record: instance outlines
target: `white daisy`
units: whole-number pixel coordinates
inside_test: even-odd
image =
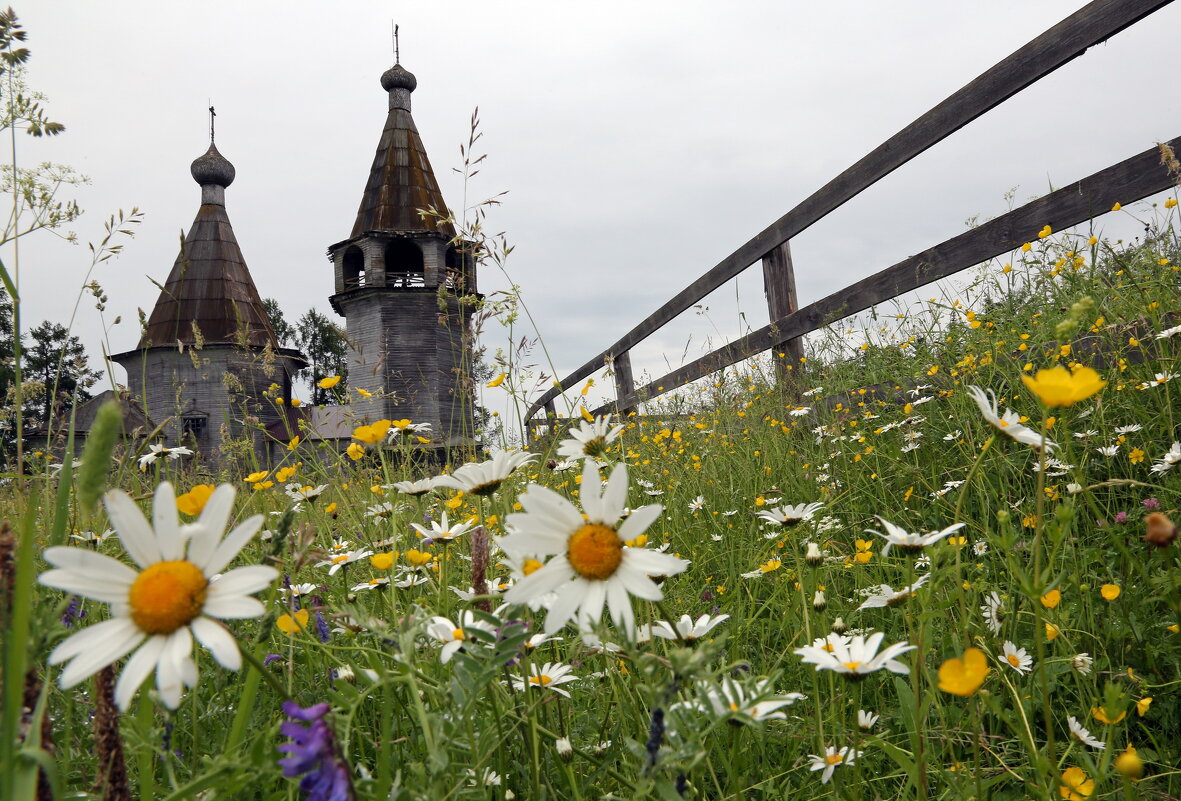
[[[1174,441],[1171,446],[1169,451],[1165,453],[1163,457],[1155,461],[1151,469],[1152,473],[1163,473],[1169,470],[1181,461],[1181,441]]]
[[[1115,428],[1114,431],[1116,434],[1123,435],[1131,433],[1135,433],[1141,431],[1144,427],[1140,424],[1128,424],[1130,425],[1120,426]]]
[[[1072,668],[1079,673],[1083,675],[1089,675],[1093,665],[1093,659],[1088,653],[1084,652],[1075,655],[1072,659]]]
[[[1078,720],[1074,716],[1070,716],[1067,720],[1070,734],[1084,744],[1098,750],[1102,750],[1106,747],[1105,743],[1093,737],[1090,733],[1088,729],[1084,728]]]
[[[151,450],[138,459],[138,463],[141,470],[146,470],[147,466],[154,463],[157,459],[166,457],[172,460],[176,460],[183,456],[192,455],[193,451],[183,446],[168,447],[160,443],[154,443],[149,446]]]
[[[863,731],[869,732],[876,724],[881,715],[863,710],[858,710],[858,727]]]
[[[819,501],[806,504],[792,505],[783,505],[758,512],[756,516],[761,519],[787,527],[791,527],[805,521],[810,521],[823,506]]]
[[[788,413],[791,417],[799,417],[807,415],[812,411],[812,407],[808,406],[802,406],[791,409]]]
[[[1003,433],[1015,440],[1038,449],[1042,447],[1043,439],[1041,434],[1032,430],[1019,422],[1020,416],[1015,412],[1007,408],[1003,416],[999,414],[997,400],[991,388],[986,392],[977,386],[968,386],[966,392],[976,404],[987,421]],[[1057,448],[1057,444],[1047,438],[1045,442],[1046,451],[1051,452]]]
[[[690,512],[699,512],[704,508],[705,502],[703,496],[699,495],[687,505]]]
[[[858,611],[869,608],[893,607],[916,595],[916,590],[930,579],[929,573],[919,578],[915,583],[896,591],[889,585],[883,584],[858,607]]]
[[[351,591],[355,592],[362,591],[383,589],[389,586],[391,580],[386,577],[377,577],[360,583],[352,587]]]
[[[1109,458],[1115,456],[1119,453],[1120,447],[1119,443],[1114,445],[1099,447],[1095,450],[1102,455]]]
[[[976,541],[972,547],[973,553],[977,556],[982,556],[988,553],[988,544],[984,541]]]
[[[479,630],[493,634],[495,630],[489,623],[476,617],[471,611],[464,611],[458,624],[445,617],[439,616],[432,617],[428,623],[425,630],[427,635],[444,644],[439,657],[442,664],[446,664],[458,650],[462,648],[470,637],[473,630]]]
[[[778,710],[805,698],[803,694],[795,692],[784,695],[775,695],[767,679],[758,680],[746,687],[729,677],[724,677],[719,685],[703,684],[700,689],[704,704],[689,704],[693,706],[706,708],[718,718],[737,717],[757,721],[785,719],[787,714]]]
[[[564,664],[548,662],[541,666],[530,664],[530,675],[512,679],[512,687],[518,691],[524,691],[529,688],[548,689],[569,698],[570,694],[559,685],[577,680],[579,676],[571,675],[572,666]]]
[[[329,566],[329,575],[334,575],[342,568],[352,563],[372,555],[373,551],[369,549],[357,549],[334,555],[328,559],[319,562],[314,565],[317,567]]]
[[[581,622],[598,619],[606,603],[614,622],[633,634],[635,625],[630,595],[654,601],[663,599],[662,591],[648,576],[672,575],[684,571],[689,562],[668,554],[623,544],[636,539],[657,519],[663,508],[657,504],[640,507],[620,523],[627,496],[627,472],[625,464],[615,466],[605,488],[600,494],[600,473],[597,464],[588,460],[584,467],[581,496],[586,519],[572,503],[551,489],[531,484],[519,499],[525,512],[508,515],[507,524],[513,532],[500,541],[504,550],[526,556],[554,555],[543,567],[520,579],[504,596],[509,604],[523,604],[548,592],[558,593],[550,607],[543,630],[552,635],[577,614]]]
[[[962,523],[954,524],[942,530],[925,534],[911,533],[879,516],[876,517],[886,529],[885,533],[875,530],[866,529],[866,533],[875,533],[886,540],[886,545],[882,551],[883,555],[888,554],[891,547],[896,546],[906,551],[917,553],[962,528],[967,524]]]
[[[329,485],[307,486],[302,486],[297,483],[288,483],[285,488],[285,493],[288,497],[297,502],[315,499],[327,489]]]
[[[437,487],[433,478],[412,481],[408,480],[394,483],[391,488],[403,494],[414,496],[420,496],[432,491]]]
[[[490,460],[479,463],[467,463],[457,468],[453,473],[439,476],[432,480],[436,486],[446,487],[477,495],[489,495],[496,491],[505,480],[516,470],[523,465],[531,462],[537,458],[535,454],[519,451],[499,453]]]
[[[1177,325],[1164,330],[1154,336],[1156,339],[1161,340],[1169,338],[1180,333],[1181,333],[1181,325]]]
[[[703,614],[694,622],[688,614],[684,614],[676,623],[675,628],[667,621],[659,620],[652,624],[651,632],[653,636],[671,640],[681,639],[690,642],[695,641],[703,637],[716,626],[728,619],[730,615],[723,615],[712,617],[707,614]]]
[[[825,638],[824,645],[819,647],[814,644],[795,649],[794,653],[800,656],[805,664],[814,664],[817,671],[827,669],[843,674],[852,679],[858,679],[883,668],[897,674],[906,675],[911,669],[895,657],[917,648],[903,641],[889,646],[879,654],[878,649],[884,637],[884,632],[875,632],[867,638],[862,635],[857,635],[851,638],[835,635]]]
[[[1010,641],[1005,641],[1003,645],[1002,652],[1003,659],[1007,664],[1019,673],[1024,674],[1030,672],[1032,668],[1032,658],[1024,648],[1018,648]]]
[[[991,632],[995,635],[1000,633],[1003,616],[1002,602],[997,592],[993,591],[986,599],[986,602],[980,608],[985,621]]]
[[[618,438],[624,429],[623,425],[611,426],[611,415],[594,418],[593,422],[581,421],[577,429],[573,428],[568,431],[569,437],[561,442],[556,453],[561,458],[572,460],[588,458],[596,459],[605,453],[611,443]]]
[[[854,765],[856,758],[861,756],[863,752],[845,746],[838,749],[834,746],[827,746],[825,755],[807,755],[812,761],[810,771],[823,771],[821,778],[822,784],[826,784],[831,778],[836,767],[840,765]]]
[[[105,495],[106,511],[128,555],[140,568],[139,572],[120,561],[84,548],[50,547],[43,556],[53,568],[41,574],[39,583],[109,604],[111,618],[77,632],[55,648],[48,660],[51,666],[69,660],[59,680],[65,690],[143,645],[127,662],[116,686],[115,701],[125,711],[138,687],[154,668],[161,698],[172,710],[178,707],[184,688],[197,685],[197,668],[191,654],[194,635],[224,668],[238,670],[242,658],[232,634],[217,620],[257,617],[264,613],[264,604],[249,596],[271,584],[279,573],[268,566],[241,567],[222,573],[262,525],[262,515],[251,516],[222,538],[232,510],[235,488],[224,484],[211,495],[197,522],[179,525],[174,490],[166,481],[157,487],[153,504],[153,524],[149,524],[133,500],[123,491],[113,490]]]
[[[443,511],[441,521],[430,520],[430,529],[416,523],[410,524],[424,539],[445,544],[449,544],[467,532],[474,524],[476,520],[450,525],[446,511]]]

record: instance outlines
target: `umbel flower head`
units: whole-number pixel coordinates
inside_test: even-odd
[[[198,675],[192,652],[192,640],[195,636],[223,667],[237,671],[242,659],[234,638],[217,619],[255,618],[265,613],[262,603],[249,595],[270,585],[279,573],[268,566],[238,567],[219,576],[262,525],[261,514],[245,520],[222,539],[232,510],[235,488],[224,484],[213,493],[196,523],[179,525],[173,487],[165,481],[157,487],[153,505],[153,524],[149,524],[133,500],[124,491],[112,490],[104,497],[108,515],[128,555],[139,566],[139,572],[120,561],[88,549],[51,546],[43,556],[54,567],[39,576],[41,584],[109,604],[111,618],[77,632],[55,648],[48,659],[51,665],[69,661],[59,680],[65,690],[141,646],[126,664],[116,686],[115,701],[125,711],[134,693],[154,667],[160,697],[169,708],[177,708],[184,688],[196,686]]]
[[[1020,415],[1007,408],[1003,416],[999,414],[997,400],[994,392],[990,389],[986,392],[977,386],[968,386],[967,392],[988,422],[1010,438],[1038,449],[1044,444],[1042,435],[1020,423]],[[1046,438],[1044,442],[1046,453],[1051,452],[1057,448],[1057,444]]]
[[[556,593],[544,626],[545,634],[554,634],[577,613],[581,622],[593,622],[607,605],[613,621],[634,637],[635,625],[630,595],[657,602],[664,595],[650,576],[672,575],[684,571],[689,562],[669,554],[624,544],[637,539],[659,516],[663,508],[658,504],[642,506],[621,521],[627,498],[627,472],[625,464],[616,465],[602,493],[599,466],[592,460],[585,461],[580,493],[586,519],[570,501],[548,488],[531,484],[519,499],[525,512],[508,515],[507,524],[512,532],[500,542],[509,554],[524,557],[554,555],[546,564],[527,575],[505,593],[504,600],[510,604],[523,604],[551,592]]]

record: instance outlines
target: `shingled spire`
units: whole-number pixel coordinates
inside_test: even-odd
[[[149,319],[138,348],[194,343],[198,335],[206,343],[244,344],[253,347],[276,346],[274,335],[260,297],[243,257],[225,208],[225,190],[235,179],[235,168],[211,143],[207,152],[191,163],[191,174],[202,189],[202,204]]]
[[[436,219],[419,215],[419,209],[432,208],[446,215],[446,206],[411,113],[411,94],[417,86],[416,77],[398,63],[381,75],[381,85],[389,94],[389,110],[351,235],[356,237],[368,232],[402,232],[437,231],[453,238],[456,232],[449,223],[438,224]]]

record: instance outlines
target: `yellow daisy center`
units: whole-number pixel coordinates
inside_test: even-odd
[[[531,574],[542,567],[544,566],[538,559],[528,558],[524,562],[522,568],[522,573],[527,576]]]
[[[604,580],[613,575],[621,562],[623,544],[615,530],[600,524],[587,524],[578,529],[571,537],[568,544],[567,559],[573,569],[584,578]]]
[[[1020,667],[1021,661],[1016,654],[1009,654],[1005,656],[1007,660],[1014,668]]]
[[[851,662],[842,663],[849,671],[854,672],[859,668],[862,662],[858,661]]]
[[[835,765],[840,764],[843,760],[842,755],[838,754],[833,754],[825,756],[825,762],[829,765]]]
[[[461,641],[465,640],[465,631],[461,628],[457,628],[452,631],[453,640]]]
[[[131,586],[128,598],[133,621],[140,629],[149,634],[169,634],[189,623],[200,614],[206,600],[208,581],[199,568],[185,560],[159,562],[150,566],[140,573]]]
[[[529,678],[529,683],[541,686],[545,686],[553,682],[552,678],[547,675],[541,675],[539,676],[533,676]]]

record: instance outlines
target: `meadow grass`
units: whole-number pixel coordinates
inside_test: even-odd
[[[529,484],[541,485],[578,504],[592,472],[558,454],[562,433],[532,446],[540,458],[519,467],[490,495],[439,487],[412,497],[392,485],[435,475],[406,437],[363,431],[352,459],[299,446],[280,465],[213,476],[167,458],[137,470],[138,451],[56,472],[40,461],[23,495],[9,487],[0,502],[13,531],[5,556],[4,799],[37,798],[39,769],[66,798],[210,799],[711,798],[1164,798],[1181,796],[1181,560],[1168,528],[1181,500],[1178,412],[1181,262],[1172,200],[1135,243],[1107,243],[1085,235],[1048,233],[938,300],[832,327],[808,343],[808,358],[777,381],[775,364],[752,362],[625,417],[593,449],[606,469],[626,464],[629,512],[660,503],[664,512],[629,545],[688,559],[688,569],[659,579],[662,601],[635,600],[636,638],[604,616],[582,632],[571,623],[544,639],[545,609],[503,605],[503,594],[537,565],[496,547]],[[233,521],[263,515],[262,530],[233,564],[274,564],[280,577],[260,593],[264,614],[227,622],[246,660],[236,673],[196,647],[199,679],[172,710],[149,679],[120,716],[88,679],[64,691],[46,657],[68,636],[111,615],[107,605],[34,584],[44,547],[69,543],[129,562],[102,506],[87,504],[98,482],[127,490],[145,509],[165,479],[180,493],[225,480],[237,488]],[[1055,365],[1096,367],[1107,386],[1072,404],[1047,409],[1020,379]],[[845,671],[812,669],[825,655],[872,631],[911,647],[889,668],[870,670],[873,654],[845,654]],[[1014,427],[989,424],[966,390],[975,384],[1021,415]],[[910,533],[945,532],[924,548],[887,547],[888,522]],[[182,521],[195,521],[209,495],[200,491],[181,500]],[[682,617],[712,616],[697,631],[668,625]],[[1040,448],[1011,438],[1017,429],[1057,444]]]

